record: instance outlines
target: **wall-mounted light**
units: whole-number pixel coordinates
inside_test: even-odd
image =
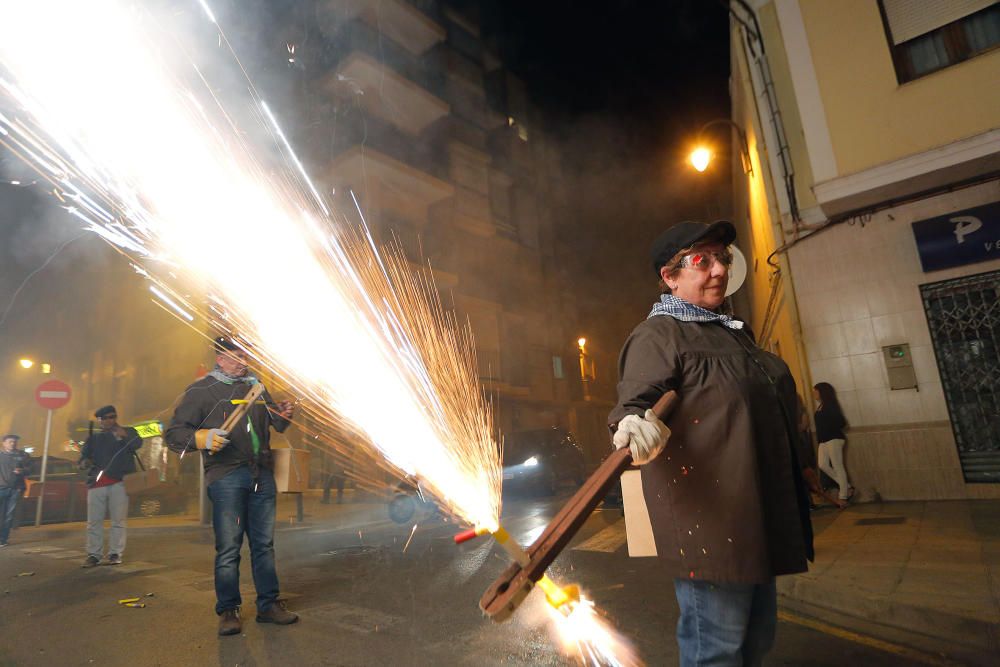
[[[719,118],[705,123],[698,131],[696,141],[696,147],[689,155],[688,160],[697,171],[704,172],[714,158],[714,153],[704,140],[704,135],[708,129],[720,124],[726,124],[735,129],[739,142],[739,150],[744,173],[753,175],[748,145],[745,133],[736,123],[729,119]]]

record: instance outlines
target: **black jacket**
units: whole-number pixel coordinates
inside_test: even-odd
[[[209,375],[192,384],[187,388],[166,431],[165,439],[170,449],[178,453],[196,449],[194,435],[197,430],[221,427],[227,417],[236,406],[232,401],[244,398],[252,386],[245,382],[225,383]],[[282,433],[291,422],[277,415],[277,408],[266,389],[262,396],[266,405],[257,404],[251,407],[247,418],[230,433],[228,445],[213,455],[202,451],[207,485],[240,467],[249,466],[255,476],[260,468],[269,469],[273,467],[269,446],[270,426]],[[255,458],[249,424],[259,438],[259,453]]]
[[[93,485],[96,481],[97,476],[103,470],[103,475],[121,481],[125,475],[136,471],[134,452],[140,449],[142,445],[142,439],[134,428],[124,426],[125,436],[119,440],[112,432],[98,432],[89,436],[81,451],[80,461],[89,460],[93,463],[88,473],[88,485]]]
[[[846,420],[842,413],[834,407],[824,407],[815,412],[815,420],[817,436],[817,442],[821,443],[836,439],[845,439],[844,429],[847,424]]]
[[[30,461],[30,456],[25,452],[15,448],[10,453],[0,450],[0,489],[24,489],[26,486],[24,479],[27,472]],[[20,474],[13,473],[18,467],[24,471]]]

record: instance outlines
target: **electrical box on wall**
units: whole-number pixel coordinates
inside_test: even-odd
[[[882,348],[889,384],[891,390],[917,388],[917,383],[911,355],[909,345],[903,344],[886,346]]]

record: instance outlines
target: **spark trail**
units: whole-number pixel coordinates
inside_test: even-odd
[[[496,531],[500,515],[501,455],[494,433],[491,409],[480,389],[472,333],[443,308],[428,269],[415,273],[399,247],[379,248],[366,227],[351,228],[327,205],[282,130],[278,119],[247,77],[242,100],[220,99],[205,72],[213,69],[189,31],[168,29],[178,13],[158,17],[147,3],[119,0],[1,0],[0,5],[0,143],[34,168],[65,210],[128,257],[159,303],[199,330],[229,331],[256,361],[304,399],[321,432],[340,429],[362,434],[391,471],[416,477],[447,511],[474,526]],[[561,634],[587,663],[622,664],[623,645],[588,604],[578,606],[584,616],[553,618]],[[284,170],[262,162],[244,120],[250,117],[284,160]],[[205,0],[190,5],[246,74]]]
[[[275,178],[244,139],[245,132],[204,81],[195,46],[164,30],[165,20],[149,13],[144,2],[40,0],[27,3],[4,2],[0,25],[0,140],[48,180],[67,211],[128,256],[159,292],[160,300],[178,312],[199,315],[196,326],[208,324],[234,333],[255,359],[310,403],[320,421],[346,421],[365,436],[396,471],[416,476],[453,514],[478,525],[497,525],[500,509],[500,453],[493,434],[492,415],[480,391],[471,334],[443,309],[427,274],[415,276],[401,251],[381,251],[367,232],[338,229],[267,105],[249,90],[242,115],[257,117],[293,168]]]

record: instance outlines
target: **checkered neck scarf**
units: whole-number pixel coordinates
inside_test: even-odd
[[[237,382],[243,382],[253,386],[259,382],[258,378],[248,370],[246,374],[236,377],[225,374],[220,367],[217,365],[207,374],[225,384],[233,384]]]
[[[681,321],[690,322],[718,322],[728,328],[738,330],[742,329],[744,325],[743,321],[736,320],[726,315],[719,314],[692,304],[671,294],[661,294],[660,299],[653,307],[647,319],[657,316],[669,316]]]

